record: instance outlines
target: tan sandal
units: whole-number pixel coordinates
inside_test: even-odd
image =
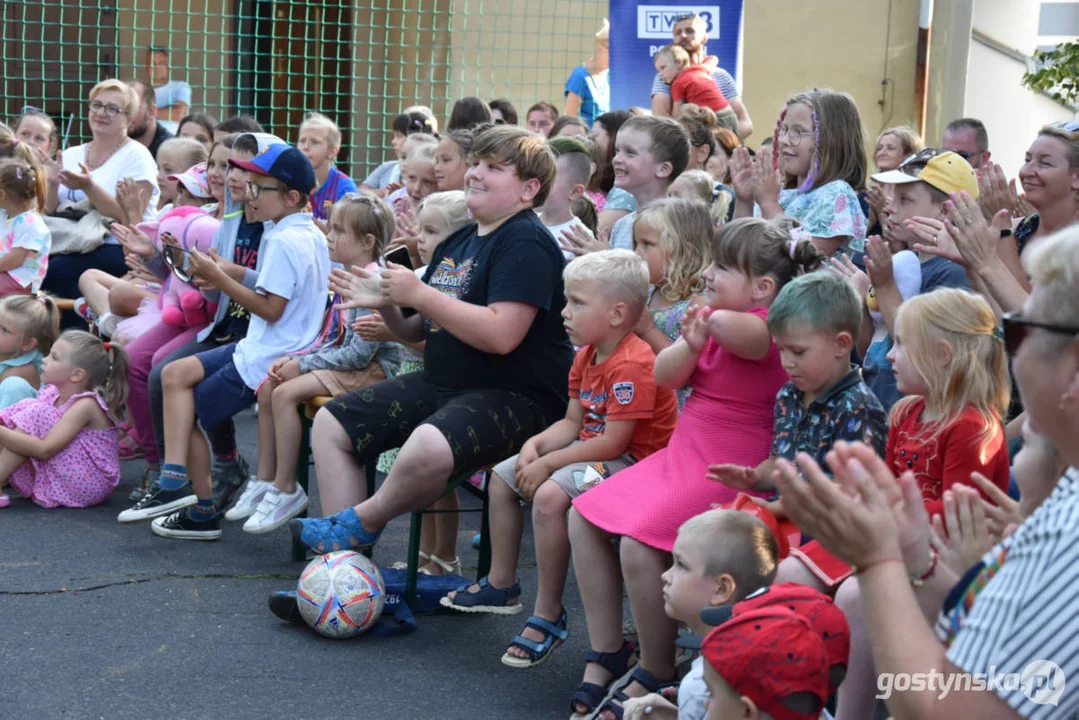
[[[389,569],[400,570],[407,570],[408,566],[408,563],[404,561],[399,561],[391,565]],[[423,563],[430,562],[433,557],[422,551],[418,551],[418,559]]]
[[[427,558],[428,562],[432,563],[439,567],[443,571],[442,575],[456,575],[460,576],[462,569],[462,563],[459,557],[455,557],[452,562],[448,562],[431,553]],[[419,572],[426,575],[431,575],[431,572],[423,568],[419,568]]]

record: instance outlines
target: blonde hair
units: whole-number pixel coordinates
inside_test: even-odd
[[[394,212],[385,201],[372,193],[361,191],[344,195],[331,206],[328,220],[332,221],[337,216],[348,232],[356,238],[361,238],[368,234],[375,238],[373,252],[376,257],[382,254],[384,248],[388,246],[396,231]]]
[[[701,292],[704,286],[703,273],[711,261],[711,249],[714,233],[714,227],[706,205],[695,201],[678,198],[661,198],[647,204],[638,213],[633,225],[643,222],[653,228],[660,236],[660,245],[666,257],[663,279],[657,284],[657,291],[666,299],[672,302],[685,300]]]
[[[1079,133],[1066,130],[1063,128],[1051,125],[1042,127],[1038,134],[1038,137],[1046,136],[1055,138],[1067,145],[1068,151],[1069,171],[1074,172],[1079,168]]]
[[[197,164],[208,162],[208,153],[206,147],[198,141],[189,137],[179,136],[167,139],[159,146],[158,153],[164,150],[170,152],[178,152],[181,156],[181,163],[182,169],[178,172],[184,172]]]
[[[104,341],[88,332],[79,330],[67,330],[57,340],[65,342],[71,347],[70,363],[73,368],[82,369],[87,373],[90,387],[101,395],[110,412],[116,418],[121,418],[125,413],[125,407],[128,391],[127,381],[128,361],[126,353],[119,344]]]
[[[438,141],[432,137],[433,142],[423,141],[413,146],[408,152],[404,160],[406,163],[419,160],[435,164],[436,160]],[[418,136],[414,135],[408,139],[414,140]]]
[[[731,198],[729,193],[717,192],[714,178],[704,170],[688,170],[679,175],[671,184],[672,188],[675,183],[683,181],[689,184],[692,189],[708,207],[713,224],[716,228],[726,222],[728,212],[730,208]]]
[[[461,191],[444,191],[431,194],[422,200],[416,214],[429,210],[437,214],[441,219],[446,229],[448,234],[470,222],[469,213],[466,203],[465,193]]]
[[[1023,256],[1023,263],[1035,287],[1039,289],[1039,311],[1048,322],[1071,326],[1079,322],[1079,225],[1073,224],[1045,238],[1032,246]],[[1072,343],[1074,338],[1067,335],[1059,335],[1062,342]]]
[[[341,140],[341,133],[337,124],[324,114],[316,112],[308,112],[305,116],[299,127],[299,132],[302,133],[305,128],[323,129],[327,131],[327,144],[332,148],[340,148]]]
[[[129,117],[137,111],[139,106],[139,96],[135,89],[123,82],[117,79],[107,79],[95,85],[90,91],[89,97],[92,101],[99,93],[107,91],[116,91],[122,96],[120,106],[122,111]]]
[[[923,149],[925,145],[923,140],[914,128],[908,125],[902,125],[886,129],[879,134],[874,145],[874,149],[886,135],[892,135],[898,138],[901,144],[904,156],[908,156],[917,152]]]
[[[631,251],[618,249],[589,253],[576,259],[567,265],[563,273],[564,283],[580,283],[599,288],[612,302],[626,302],[630,327],[637,322],[646,305],[649,285],[649,276],[647,262]]]
[[[655,54],[654,59],[658,59],[660,56],[665,55],[671,57],[680,67],[684,68],[688,66],[690,62],[690,58],[686,50],[678,45],[674,44],[669,44],[660,48]]]
[[[795,188],[807,192],[835,180],[844,180],[856,193],[864,189],[867,170],[867,162],[864,144],[864,130],[856,103],[849,94],[828,89],[815,89],[808,92],[796,94],[790,97],[777,122],[772,147],[773,167],[778,168],[779,146],[779,131],[791,106],[800,104],[809,108],[812,116],[815,147],[810,169],[802,186],[797,186],[797,177],[783,176],[783,188]]]
[[[902,343],[913,366],[925,381],[927,389],[924,399],[928,409],[940,419],[931,423],[927,441],[936,437],[950,426],[966,409],[973,408],[982,417],[983,425],[979,438],[983,458],[996,450],[987,446],[998,435],[1010,401],[1010,386],[1004,342],[996,336],[997,320],[989,304],[979,296],[956,288],[943,288],[911,298],[900,306],[895,323],[897,342]],[[889,423],[894,427],[897,421],[920,398],[909,396],[900,400],[892,409]],[[946,365],[940,363],[939,348],[942,343],[950,345],[951,355]]]
[[[52,297],[40,293],[36,295],[9,295],[0,300],[0,313],[10,319],[17,325],[22,337],[19,340],[19,344],[28,337],[37,340],[37,348],[42,355],[47,355],[60,333],[60,312]]]
[[[779,561],[777,540],[768,527],[760,520],[749,513],[727,509],[715,509],[693,516],[679,527],[678,535],[692,539],[703,563],[705,574],[711,577],[727,574],[735,581],[735,593],[732,602],[736,602],[774,581]]]

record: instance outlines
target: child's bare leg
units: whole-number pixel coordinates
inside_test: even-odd
[[[315,458],[317,478],[323,516],[333,515],[366,499],[365,467],[356,461],[351,440],[340,422],[323,407],[316,415],[312,429],[312,450]]]
[[[164,412],[164,425],[166,449],[164,464],[184,467],[188,464],[193,437],[197,436],[205,441],[195,424],[195,414],[194,387],[203,380],[205,375],[202,363],[195,355],[170,363],[161,372]]]
[[[276,473],[275,430],[276,425],[274,414],[272,410],[274,393],[277,387],[271,380],[263,382],[257,393],[257,402],[261,410],[258,414],[258,462],[255,477],[262,480],[272,479]]]
[[[568,524],[576,576],[584,608],[591,650],[613,653],[620,650],[624,641],[622,629],[622,577],[618,559],[610,541],[612,535],[589,523],[574,509],[570,509]],[[612,679],[610,672],[597,663],[586,664],[583,680],[606,686]]]
[[[115,315],[128,317],[136,315],[143,300],[155,297],[154,293],[146,289],[137,286],[132,283],[121,280],[112,285],[108,292],[108,309]]]
[[[88,269],[79,278],[78,284],[80,291],[95,314],[101,315],[109,311],[108,293],[112,286],[122,281],[118,278],[98,269]]]
[[[519,496],[499,475],[492,473],[489,490],[489,518],[491,537],[491,567],[488,574],[488,580],[491,586],[501,589],[511,588],[516,581],[517,564],[523,528],[523,517]],[[479,585],[473,584],[464,592],[473,593],[480,591]],[[450,592],[449,597],[454,598],[457,592]]]
[[[26,457],[18,454],[8,448],[0,449],[0,493],[7,486],[10,475],[26,461]]]
[[[206,500],[213,497],[211,473],[211,459],[209,446],[203,433],[197,426],[193,426],[190,437],[187,461],[187,474],[195,494],[200,500]]]
[[[433,541],[430,553],[451,564],[457,557],[457,546],[459,523],[459,516],[456,512],[460,506],[458,492],[454,491],[437,501],[434,505],[434,509],[444,511],[434,515],[434,522],[427,524],[433,525]],[[443,574],[440,566],[430,563],[426,568],[434,574]]]
[[[835,603],[845,613],[850,630],[850,654],[847,666],[847,675],[839,686],[837,694],[836,720],[860,720],[873,716],[876,703],[876,675],[869,632],[863,617],[857,580],[850,578],[840,585],[835,598]]]
[[[330,394],[329,389],[314,375],[307,372],[280,385],[273,391],[272,402],[273,423],[275,427],[274,440],[276,447],[275,473],[273,477],[275,487],[282,493],[291,494],[296,492],[296,474],[302,434],[302,427],[298,406],[314,397]],[[271,477],[259,475],[260,479]]]
[[[533,500],[532,515],[539,581],[533,614],[554,623],[559,621],[562,611],[562,599],[570,558],[570,548],[567,514],[572,505],[571,497],[555,482],[549,480],[540,486]],[[520,634],[524,637],[540,643],[545,639],[544,634],[530,627],[526,627]],[[506,651],[509,655],[521,658],[528,658],[528,653],[516,646],[512,646]]]

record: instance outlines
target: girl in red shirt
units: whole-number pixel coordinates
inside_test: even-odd
[[[981,297],[959,289],[942,289],[915,297],[902,305],[897,315],[895,344],[888,357],[893,364],[898,390],[906,396],[891,411],[886,461],[897,476],[909,470],[916,474],[929,516],[942,513],[942,494],[956,484],[972,485],[971,472],[980,472],[1006,493],[1009,482],[1009,461],[1002,421],[1009,404],[1009,379],[1003,341],[996,336],[997,321],[988,303]]]

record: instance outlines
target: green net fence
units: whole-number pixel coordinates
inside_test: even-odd
[[[191,89],[190,111],[205,112],[221,120],[238,113],[253,115],[270,131],[292,142],[304,113],[317,110],[337,121],[344,137],[338,165],[359,177],[389,155],[389,123],[403,108],[416,104],[428,105],[443,123],[455,99],[472,94],[487,100],[506,97],[522,112],[535,101],[548,100],[562,107],[564,82],[573,68],[593,54],[595,33],[608,9],[605,0],[185,0],[0,0],[3,10],[3,110],[6,117],[16,117],[25,105],[42,109],[55,119],[61,143],[75,145],[88,139],[88,93],[95,83],[109,77],[149,79],[152,66],[167,64],[167,79],[187,83]]]

